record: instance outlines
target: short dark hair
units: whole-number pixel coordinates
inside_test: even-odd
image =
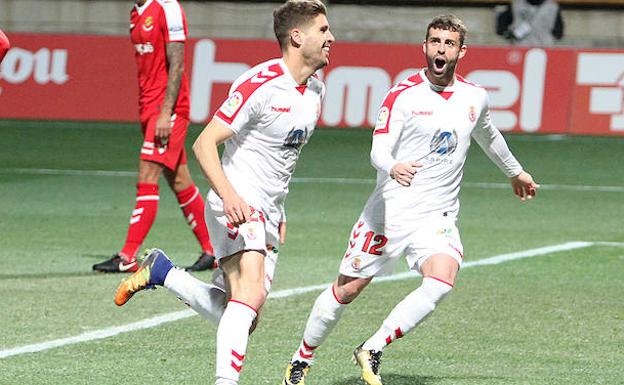
[[[320,14],[327,15],[327,9],[321,0],[289,0],[273,11],[273,15],[274,33],[283,51],[288,45],[292,29],[306,25]]]
[[[463,45],[467,33],[467,29],[463,21],[456,16],[451,14],[446,15],[441,15],[437,16],[431,21],[427,27],[426,36],[426,40],[428,40],[431,28],[436,29],[448,30],[459,33],[460,41],[460,45]]]

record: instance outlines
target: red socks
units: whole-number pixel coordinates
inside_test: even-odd
[[[137,187],[136,206],[132,213],[130,220],[130,224],[125,244],[121,250],[120,254],[125,257],[130,261],[136,260],[136,253],[147,235],[155,219],[157,213],[159,197],[158,184],[137,183]]]
[[[137,190],[136,205],[131,217],[125,244],[120,253],[130,261],[136,260],[136,253],[146,237],[154,222],[158,210],[159,192],[159,184],[137,183]],[[198,189],[194,184],[187,188],[176,195],[181,208],[186,219],[201,246],[203,251],[211,255],[214,253],[210,240],[205,221],[204,212],[204,201]]]
[[[211,255],[214,253],[210,240],[204,216],[204,201],[196,185],[193,184],[184,190],[176,194],[180,206],[187,221],[199,243],[200,243],[203,251]]]

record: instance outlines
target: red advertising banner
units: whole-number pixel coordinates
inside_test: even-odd
[[[624,51],[611,51],[500,47],[469,47],[467,54],[460,62],[458,72],[468,79],[488,89],[493,120],[500,130],[520,132],[624,135]],[[104,36],[21,34],[10,35],[13,46],[0,66],[0,118],[130,121],[138,120],[137,84],[132,45],[128,38]],[[370,127],[374,125],[379,104],[390,87],[425,65],[421,45],[353,43],[339,42],[332,47],[331,65],[319,73],[327,88],[319,125],[335,127]],[[193,39],[187,45],[187,67],[191,83],[191,121],[199,123],[207,121],[225,98],[230,83],[251,66],[280,54],[277,43],[267,40],[241,40]]]

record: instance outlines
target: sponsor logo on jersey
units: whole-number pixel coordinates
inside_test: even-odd
[[[291,106],[285,107],[272,106],[271,109],[272,113],[273,112],[287,113],[291,111]]]
[[[144,44],[135,44],[134,46],[136,51],[141,55],[147,54],[148,53],[152,53],[154,52],[154,48],[150,42],[148,42]]]
[[[236,91],[221,105],[220,110],[226,117],[231,118],[235,115],[235,113],[239,110],[243,103],[243,96],[240,91]]]
[[[386,127],[390,115],[390,111],[387,107],[383,106],[379,111],[377,119],[375,126],[375,129],[382,129]]]
[[[477,117],[476,111],[474,106],[470,106],[469,116],[468,114],[468,116],[470,121],[473,123],[476,121]]]
[[[142,27],[144,31],[149,32],[154,28],[153,20],[152,16],[148,16],[145,20]]]
[[[447,156],[451,154],[456,150],[457,146],[457,135],[455,129],[451,132],[438,129],[433,136],[430,143],[430,151],[435,154],[442,156]]]
[[[286,138],[284,143],[284,147],[288,147],[298,149],[300,149],[306,142],[308,134],[308,130],[306,126],[302,129],[294,127],[296,128],[291,129]]]

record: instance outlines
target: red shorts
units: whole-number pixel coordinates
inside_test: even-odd
[[[140,155],[141,160],[154,162],[162,165],[173,171],[175,171],[179,165],[183,165],[187,163],[186,153],[184,148],[189,120],[174,116],[173,122],[173,126],[167,145],[162,145],[159,140],[157,143],[154,138],[155,130],[155,125],[158,118],[158,113],[148,118],[147,121],[142,121],[141,123],[144,140],[141,150]]]

